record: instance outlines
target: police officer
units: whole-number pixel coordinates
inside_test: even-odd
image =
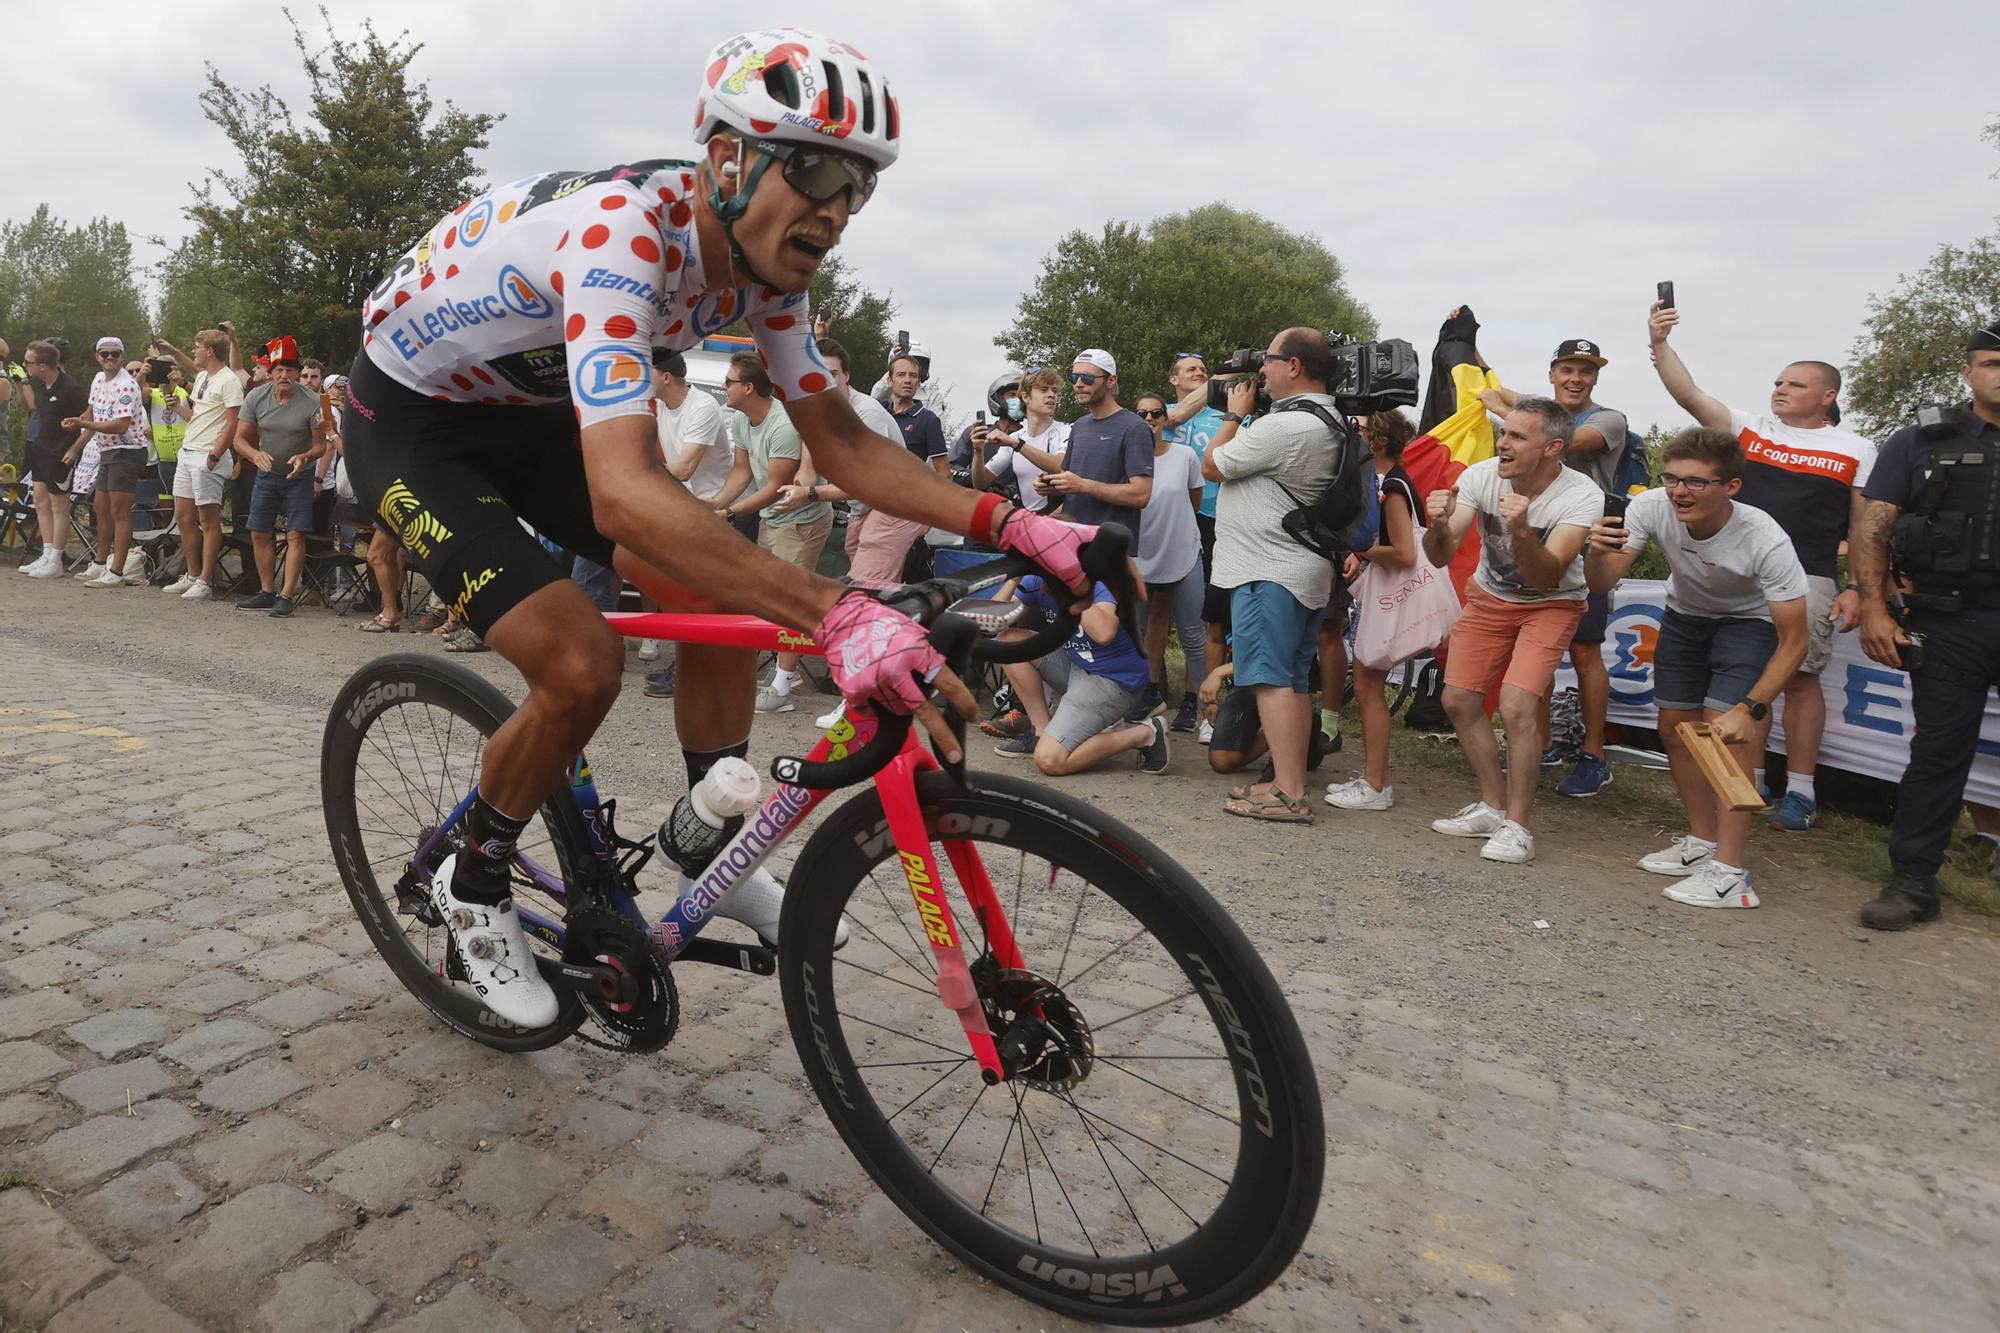
[[[1971,334],[1961,375],[1973,396],[1962,406],[1928,410],[1889,438],[1864,489],[1865,517],[1850,552],[1850,574],[1863,599],[1861,629],[1864,651],[1883,665],[1911,668],[1916,732],[1898,798],[1889,848],[1892,875],[1879,895],[1860,910],[1864,926],[1893,931],[1940,916],[1936,878],[1958,813],[1977,744],[1988,688],[2000,683],[2000,320]],[[1891,553],[1899,576],[1909,579],[1909,620],[1900,626],[1888,606]]]

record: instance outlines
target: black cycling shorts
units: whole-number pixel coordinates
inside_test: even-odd
[[[522,521],[569,552],[609,566],[614,545],[595,528],[574,410],[567,404],[501,406],[437,401],[398,383],[382,372],[363,350],[354,362],[347,388],[351,406],[345,418],[345,458],[360,506],[391,530],[446,604],[484,637],[502,616],[544,586],[568,578]]]

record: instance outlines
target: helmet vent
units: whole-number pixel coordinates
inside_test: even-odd
[[[872,134],[875,129],[876,115],[875,100],[868,73],[865,69],[858,72],[858,77],[861,87],[860,91],[861,111],[861,129],[864,134]]]
[[[765,66],[763,73],[763,81],[767,92],[773,99],[795,111],[801,109],[802,103],[801,89],[796,71],[787,60]]]
[[[885,80],[881,89],[885,110],[885,138],[892,141],[899,138],[900,130],[898,106]]]
[[[838,66],[830,61],[821,64],[826,83],[826,119],[837,124],[846,119],[846,105],[841,72]]]

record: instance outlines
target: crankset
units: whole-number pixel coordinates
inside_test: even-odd
[[[645,932],[617,911],[605,908],[588,907],[572,910],[565,924],[566,936],[562,968],[595,1021],[576,1033],[585,1042],[630,1054],[662,1049],[672,1039],[678,1024],[678,994],[669,970]]]
[[[971,971],[997,1045],[1005,1077],[1048,1091],[1072,1090],[1090,1073],[1095,1061],[1094,1039],[1085,1016],[1057,985],[1027,970],[997,968],[989,955],[974,962]]]

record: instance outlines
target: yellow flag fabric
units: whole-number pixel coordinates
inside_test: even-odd
[[[1478,395],[1487,390],[1502,387],[1498,373],[1467,363],[1453,366],[1450,371],[1458,406],[1452,415],[1438,422],[1429,432],[1457,463],[1466,466],[1491,458],[1495,452],[1495,438],[1486,406],[1479,399]]]

